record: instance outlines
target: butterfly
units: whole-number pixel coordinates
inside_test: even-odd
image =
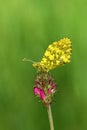
[[[46,72],[50,71],[50,70],[55,68],[59,66],[70,62],[70,60],[72,52],[72,44],[70,40],[71,39],[65,38],[61,39],[60,41],[54,42],[48,46],[48,47],[43,56],[43,57],[40,62],[37,62],[33,63],[33,66],[39,70],[40,71]]]
[[[53,43],[49,45],[44,54],[43,57],[40,62],[33,62],[33,66],[33,67],[37,68],[38,71],[44,72],[48,72],[53,69],[57,67],[70,62],[70,60],[72,52],[72,44],[70,40],[71,39],[65,38],[62,39],[56,42],[53,42]],[[31,60],[27,60],[30,61],[32,62]]]

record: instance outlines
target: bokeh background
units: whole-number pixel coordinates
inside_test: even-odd
[[[21,62],[24,57],[37,61],[40,61],[46,49],[49,44],[62,38],[67,37],[71,39],[73,46],[73,52],[72,56],[71,63],[53,70],[51,72],[54,77],[56,82],[58,85],[57,91],[54,97],[52,105],[52,109],[54,121],[55,130],[87,130],[87,71],[86,66],[87,68],[87,0],[42,0],[44,1],[38,0],[8,0],[0,0],[0,130],[49,130],[49,123],[46,109],[43,104],[39,100],[39,99],[34,96],[33,91],[34,81],[36,74],[36,70],[32,67],[32,63],[28,62]]]

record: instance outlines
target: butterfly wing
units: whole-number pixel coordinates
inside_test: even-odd
[[[37,68],[41,71],[45,71],[47,72],[52,69],[56,67],[70,62],[70,58],[72,53],[72,47],[70,39],[66,38],[62,39],[60,41],[56,42],[54,42],[50,45],[48,47],[44,54],[42,59],[41,62],[37,62],[32,65]]]

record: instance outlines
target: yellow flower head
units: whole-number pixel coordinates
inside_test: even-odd
[[[54,68],[56,68],[56,67],[70,62],[70,60],[72,52],[72,47],[70,39],[66,38],[62,39],[60,41],[54,42],[50,45],[48,47],[43,56],[42,60],[39,62],[37,62],[33,63],[33,66],[38,69],[38,70],[43,72],[47,72]]]

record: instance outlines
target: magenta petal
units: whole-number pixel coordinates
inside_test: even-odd
[[[40,97],[40,88],[36,87],[34,87],[34,94]]]
[[[51,91],[53,94],[56,90],[56,84],[53,84],[51,90]]]
[[[52,89],[55,90],[56,90],[56,84],[52,84]]]
[[[43,90],[40,90],[40,97],[43,101],[46,97],[45,94]]]
[[[37,87],[34,87],[34,94],[38,96],[43,100],[44,100],[46,96],[45,95],[43,90]]]
[[[48,89],[48,94],[51,94],[51,89]]]

